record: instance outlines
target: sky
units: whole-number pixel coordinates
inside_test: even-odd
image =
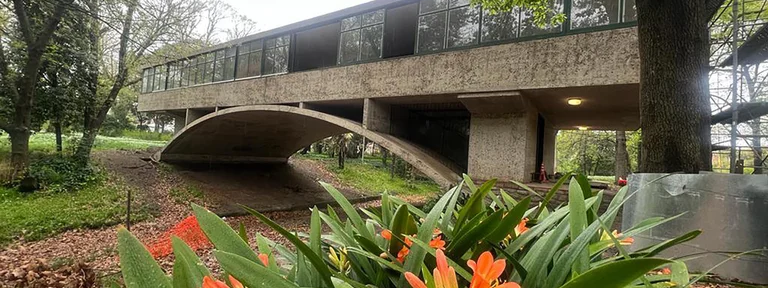
[[[236,9],[240,13],[257,22],[257,26],[260,31],[264,31],[325,14],[370,1],[368,0],[224,0]]]

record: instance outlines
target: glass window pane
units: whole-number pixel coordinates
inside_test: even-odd
[[[247,76],[256,76],[261,75],[262,63],[262,52],[260,51],[255,51],[257,52],[252,52],[249,57],[248,68]]]
[[[226,49],[226,57],[231,57],[235,55],[237,50],[236,51],[236,47],[231,47]]]
[[[352,30],[354,31],[345,32],[341,34],[338,62],[340,64],[346,64],[354,62],[358,60],[358,56],[360,52],[360,30]]]
[[[471,0],[450,0],[449,5],[450,8],[462,6],[467,5],[469,5],[470,1]]]
[[[371,26],[361,29],[361,33],[362,37],[361,42],[361,55],[360,60],[365,60],[376,59],[381,57],[382,46],[383,30],[383,25],[379,25]]]
[[[341,25],[341,31],[347,31],[353,29],[359,28],[361,20],[359,15],[351,17],[343,19],[342,18]]]
[[[636,0],[625,0],[624,15],[624,22],[637,21],[637,17]]]
[[[278,41],[274,38],[266,40],[265,45],[266,48],[272,48],[276,46],[276,41]]]
[[[250,43],[249,43],[244,43],[238,47],[238,54],[247,54],[249,51],[250,53],[251,45]]]
[[[435,11],[446,9],[448,8],[448,0],[424,0],[420,1],[420,14],[423,14]]]
[[[228,57],[224,59],[224,65],[223,71],[224,75],[223,76],[223,80],[230,80],[234,78],[235,58],[233,57]]]
[[[458,47],[470,45],[478,43],[478,39],[480,15],[480,9],[477,7],[468,7],[459,8],[450,10],[449,15],[448,47]]]
[[[214,82],[223,80],[224,72],[223,74],[224,68],[224,59],[217,59],[215,62],[214,74],[213,79]]]
[[[240,78],[247,77],[248,75],[248,64],[250,54],[241,54],[243,55],[239,55],[237,61],[238,61],[237,66],[236,73],[236,78]]]
[[[173,64],[169,64],[168,76],[167,85],[167,89],[170,89],[175,88],[176,74],[175,64],[171,63]]]
[[[150,91],[150,87],[152,87],[152,81],[153,79],[150,73],[151,68],[148,68],[143,70],[143,79],[141,92],[145,93]]]
[[[213,77],[213,63],[215,62],[206,62],[201,66],[203,66],[202,71],[203,71],[202,76],[201,83],[210,83]]]
[[[381,23],[383,23],[384,19],[384,10],[382,9],[383,10],[378,10],[373,12],[367,13],[362,15],[362,25],[365,26]]]
[[[206,59],[206,61],[208,61],[209,62],[214,60],[215,56],[215,52],[210,52],[205,55]]]
[[[276,39],[276,46],[285,46],[290,45],[290,35],[286,35]]]
[[[444,48],[446,32],[446,11],[428,15],[419,17],[417,53],[440,50]]]
[[[219,50],[215,52],[215,58],[218,59],[223,59],[225,56],[225,52],[227,51],[223,50]]]
[[[165,83],[164,78],[165,74],[163,70],[164,66],[157,66],[155,67],[154,84],[154,91],[164,90]]]
[[[188,86],[189,70],[189,68],[185,66],[183,66],[183,67],[180,71],[180,76],[179,74],[180,80],[180,87],[184,87]]]
[[[515,8],[509,12],[498,13],[494,15],[487,11],[483,11],[483,21],[481,41],[486,42],[501,41],[516,38],[517,34],[519,15],[519,8]]]
[[[572,0],[571,17],[571,25],[572,29],[601,26],[615,23],[619,23],[619,12],[620,0]]]
[[[555,33],[562,31],[562,25],[553,25],[549,24],[551,20],[555,15],[563,12],[563,0],[550,0],[549,4],[553,11],[545,20],[548,24],[543,27],[538,27],[540,26],[534,24],[533,14],[531,10],[523,9],[521,15],[521,20],[520,37],[524,37],[544,34]]]
[[[273,49],[269,49],[265,50],[266,55],[265,72],[264,74],[269,74],[282,73],[287,72],[288,60],[288,47],[282,46],[284,47],[278,47]]]

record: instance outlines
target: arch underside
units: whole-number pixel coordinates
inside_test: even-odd
[[[208,163],[267,163],[284,162],[297,151],[327,137],[349,132],[357,133],[389,150],[444,187],[454,184],[459,180],[459,175],[448,167],[444,162],[411,143],[386,134],[364,129],[359,123],[321,112],[289,106],[267,105],[254,105],[223,109],[205,116],[189,124],[179,133],[160,151],[155,156],[156,160],[167,162]]]

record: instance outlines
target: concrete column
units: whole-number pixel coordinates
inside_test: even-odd
[[[208,112],[195,109],[187,109],[186,111],[186,115],[185,126],[206,115]]]
[[[363,121],[362,126],[366,129],[373,131],[386,133],[390,133],[391,123],[391,104],[383,103],[377,100],[367,98],[364,99],[363,116]]]
[[[544,133],[544,150],[543,160],[546,170],[548,174],[554,174],[556,165],[556,137],[558,130],[551,127],[552,126],[546,125]]]
[[[177,115],[173,115],[174,121],[174,134],[177,134],[185,127],[186,123],[186,117],[179,116]]]
[[[478,179],[486,179],[497,178],[502,181],[509,180],[514,180],[522,182],[530,182],[532,172],[535,171],[536,137],[537,113],[533,112],[510,114],[472,114],[470,122],[470,129],[468,161],[468,174],[472,177]]]

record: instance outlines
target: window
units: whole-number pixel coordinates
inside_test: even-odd
[[[264,75],[288,72],[288,67],[290,40],[290,34],[276,38],[269,39],[265,41],[264,60]]]
[[[481,42],[489,42],[502,41],[516,38],[518,35],[520,12],[519,8],[513,8],[513,10],[506,12],[501,12],[496,14],[492,14],[487,11],[483,11]]]
[[[599,26],[619,23],[620,9],[620,0],[572,0],[571,17],[571,28],[574,29]]]
[[[623,21],[625,22],[636,21],[637,17],[636,0],[625,0],[623,11]]]
[[[196,62],[196,67],[197,67],[195,84],[201,84],[205,83],[210,82],[210,80],[206,82],[205,80],[206,70],[206,56],[207,55],[203,54],[196,57],[197,61]]]
[[[481,10],[479,6],[471,6],[469,0],[424,0],[420,2],[420,14],[418,28],[418,34],[417,53],[424,52],[436,51],[444,49],[479,44],[480,20]]]
[[[168,71],[167,89],[173,89],[179,87],[179,77],[178,64],[177,62],[173,62],[168,64]]]
[[[189,85],[191,86],[197,84],[198,84],[198,79],[202,77],[199,76],[200,73],[197,62],[200,57],[193,57],[193,58],[189,60]]]
[[[179,76],[180,80],[179,87],[184,87],[189,86],[189,61],[187,60],[181,60],[179,63]]]
[[[347,64],[362,61],[381,58],[384,27],[385,10],[382,9],[371,12],[343,19],[341,22],[341,30],[338,60],[338,64]]]
[[[214,77],[215,59],[216,53],[214,52],[210,52],[206,54],[205,55],[205,63],[203,64],[204,68],[204,72],[203,75],[202,83],[211,83]]]
[[[211,53],[215,53],[214,73],[213,78],[213,82],[223,81],[224,72],[223,74],[224,66],[225,50],[219,50]]]
[[[147,68],[143,70],[143,78],[141,90],[142,93],[146,93],[151,92],[153,87],[154,73],[154,68]]]
[[[242,44],[238,49],[237,70],[236,78],[242,78],[246,77],[257,76],[261,74],[262,50],[262,40],[258,40]]]
[[[231,80],[234,78],[235,68],[235,59],[236,55],[237,47],[231,47],[226,49],[223,67],[223,80]]]
[[[521,11],[521,25],[519,35],[521,37],[525,37],[546,34],[562,32],[562,24],[556,25],[548,24],[543,27],[540,27],[534,23],[533,12],[527,9]],[[544,20],[549,23],[554,16],[563,12],[564,7],[563,0],[549,0],[549,5],[552,9],[551,15]]]
[[[153,91],[160,91],[165,90],[165,75],[166,77],[165,70],[165,66],[163,65],[159,65],[154,67],[154,87]]]

